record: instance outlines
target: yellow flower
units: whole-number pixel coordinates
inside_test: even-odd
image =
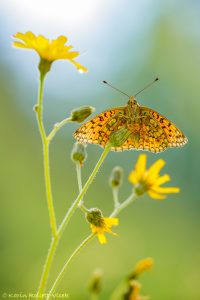
[[[139,261],[136,266],[134,272],[134,277],[139,275],[145,271],[147,271],[151,269],[154,263],[154,262],[153,258],[149,257],[150,258],[146,258]]]
[[[14,41],[12,45],[19,48],[35,50],[39,55],[42,61],[44,62],[44,61],[49,63],[49,65],[56,60],[62,59],[66,59],[70,61],[78,70],[79,72],[84,73],[82,72],[87,72],[87,68],[84,67],[80,64],[73,60],[79,55],[79,52],[75,51],[69,51],[74,47],[70,45],[69,46],[65,45],[68,39],[64,36],[59,36],[56,40],[48,41],[50,40],[41,35],[36,36],[36,35],[29,31],[24,34],[22,33],[16,33],[13,37],[21,41]]]
[[[143,296],[142,297],[139,293],[141,289],[141,285],[138,281],[134,280],[132,280],[131,282],[130,280],[129,286],[129,290],[126,296],[126,299],[131,300],[149,300],[149,297]]]
[[[90,224],[91,229],[93,233],[97,234],[99,241],[101,244],[105,244],[107,241],[105,236],[105,232],[115,235],[118,235],[110,230],[112,226],[117,226],[119,222],[118,218],[104,218],[102,217],[100,221],[99,219],[98,225]]]
[[[138,300],[138,297],[141,297],[139,296],[139,292],[141,288],[141,287],[140,283],[136,281],[132,281],[131,283],[130,281],[130,286],[132,290],[130,295],[129,298],[131,300]]]
[[[135,191],[138,195],[142,195],[143,193],[147,192],[151,198],[161,200],[166,198],[166,194],[173,193],[177,193],[181,190],[177,187],[160,187],[160,184],[161,185],[169,181],[170,181],[170,177],[167,173],[161,176],[158,174],[165,164],[165,161],[161,159],[158,159],[147,171],[146,166],[146,160],[147,158],[145,154],[141,154],[139,157],[135,167],[135,170],[131,172],[129,176],[129,180],[131,183],[135,185]]]

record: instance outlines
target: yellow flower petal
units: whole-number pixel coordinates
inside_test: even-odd
[[[109,227],[108,227],[104,229],[104,231],[115,236],[117,236],[117,234],[112,231]]]
[[[119,219],[117,218],[104,218],[104,220],[105,224],[109,227],[116,226],[119,224]]]
[[[54,42],[58,42],[56,43],[63,45],[67,42],[68,38],[62,35],[58,37],[57,40],[53,40],[52,43]]]
[[[78,63],[73,60],[71,60],[71,63],[74,64],[75,68],[76,67],[80,73],[87,73],[88,71],[88,69],[83,66],[82,65]]]
[[[132,171],[129,175],[128,180],[129,178],[129,181],[133,184],[138,184],[139,183],[138,176],[136,171]]]
[[[160,159],[156,161],[148,170],[147,178],[150,179],[152,177],[154,177],[155,179],[156,175],[157,177],[160,171],[163,167],[165,165],[165,161],[161,159]]]
[[[13,46],[19,48],[30,49],[28,48],[31,48],[26,45],[20,42],[15,42],[17,41],[13,42]]]
[[[167,198],[166,197],[165,195],[162,195],[151,190],[148,190],[147,192],[151,198],[158,200],[162,200]]]
[[[97,232],[96,228],[98,228],[92,224],[90,224],[91,231],[94,233],[95,233]]]
[[[146,170],[146,161],[147,157],[146,154],[140,154],[137,162],[135,167],[135,171],[137,172],[138,179],[141,180]]]
[[[130,173],[128,178],[131,183],[136,184],[140,183],[146,171],[146,155],[144,154],[140,154],[135,167],[135,170]]]
[[[181,190],[177,187],[154,187],[153,186],[152,191],[156,191],[154,192],[164,194],[175,193],[179,193],[180,191]]]
[[[98,233],[98,237],[99,241],[101,244],[104,244],[108,241],[107,240],[104,234],[100,233]]]
[[[21,33],[17,32],[19,33],[16,33],[13,37],[21,40],[25,42],[26,43],[30,40],[32,40],[36,38],[34,34],[30,32],[26,32],[25,34]]]
[[[167,174],[164,175],[159,177],[155,180],[155,183],[153,183],[153,186],[159,186],[169,181],[170,181],[170,176]]]

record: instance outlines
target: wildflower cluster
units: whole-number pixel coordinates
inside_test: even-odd
[[[51,70],[51,66],[54,61],[61,59],[67,60],[73,64],[77,69],[81,73],[87,72],[87,68],[74,60],[79,54],[79,52],[70,50],[74,47],[66,44],[68,40],[66,36],[60,36],[55,40],[50,40],[41,35],[37,36],[31,32],[26,32],[25,34],[21,33],[14,35],[15,40],[13,46],[24,49],[30,49],[36,51],[40,58],[39,66],[40,78],[38,101],[34,109],[36,113],[38,126],[43,146],[43,153],[46,194],[49,213],[49,221],[52,233],[52,240],[44,267],[38,291],[38,296],[44,292],[56,249],[64,231],[75,211],[79,208],[84,214],[86,220],[89,224],[90,232],[89,236],[82,241],[69,258],[64,265],[50,289],[48,293],[47,300],[57,288],[73,258],[79,253],[84,246],[97,236],[100,243],[104,245],[107,241],[106,234],[118,235],[110,229],[119,224],[118,214],[135,200],[139,198],[146,193],[152,198],[161,200],[166,198],[166,194],[177,193],[180,191],[178,187],[161,187],[161,185],[171,180],[168,174],[162,175],[159,174],[165,163],[162,159],[158,159],[148,170],[146,166],[147,155],[143,154],[139,155],[138,160],[128,178],[134,186],[126,200],[120,201],[119,196],[119,189],[121,188],[123,180],[123,169],[118,166],[113,169],[109,179],[109,183],[113,193],[113,210],[108,217],[104,217],[102,211],[98,208],[87,208],[85,204],[85,195],[107,155],[112,148],[119,147],[126,141],[130,133],[128,129],[123,127],[117,129],[111,134],[108,142],[102,154],[89,177],[84,185],[82,183],[82,170],[87,158],[86,146],[81,143],[75,143],[71,155],[71,159],[75,163],[79,193],[66,213],[64,218],[58,227],[54,209],[50,173],[49,146],[53,138],[60,128],[69,123],[74,122],[82,123],[94,110],[93,106],[87,106],[80,107],[72,111],[69,117],[55,124],[49,134],[46,134],[43,122],[43,92],[45,76]],[[138,278],[143,272],[151,268],[153,264],[152,259],[147,259],[139,262],[126,282],[126,289],[123,294],[123,300],[142,300],[147,299],[139,295],[141,287]],[[100,277],[99,272],[91,286],[91,290],[97,295],[100,291]]]
[[[146,296],[142,296],[140,293],[142,285],[141,284],[139,280],[140,277],[143,273],[152,269],[154,262],[154,261],[151,257],[140,260],[139,262],[138,262],[132,272],[116,286],[116,287],[109,298],[111,300],[146,300],[150,299],[150,298]],[[89,293],[96,296],[96,299],[100,299],[98,297],[98,295],[99,297],[102,291],[102,284],[103,274],[102,270],[97,269],[93,274],[93,275],[90,281],[89,289]]]

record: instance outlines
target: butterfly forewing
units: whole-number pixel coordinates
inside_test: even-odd
[[[79,142],[83,143],[98,144],[102,146],[105,146],[109,140],[109,137],[111,133],[119,129],[124,125],[124,120],[121,119],[119,113],[124,116],[125,106],[114,108],[113,109],[103,112],[85,123],[78,129],[75,131],[74,136],[77,140]]]

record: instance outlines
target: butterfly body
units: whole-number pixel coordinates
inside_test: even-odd
[[[140,106],[133,96],[130,96],[127,105],[110,109],[96,116],[82,125],[74,134],[74,136],[78,141],[82,143],[97,144],[103,147],[107,144],[112,133],[116,132],[122,128],[126,129],[126,137],[124,143],[121,145],[110,148],[114,151],[120,151],[132,149],[149,151],[154,152],[161,152],[170,147],[180,147],[187,143],[187,139],[183,133],[177,128],[178,127],[165,117],[157,112],[147,107]]]

